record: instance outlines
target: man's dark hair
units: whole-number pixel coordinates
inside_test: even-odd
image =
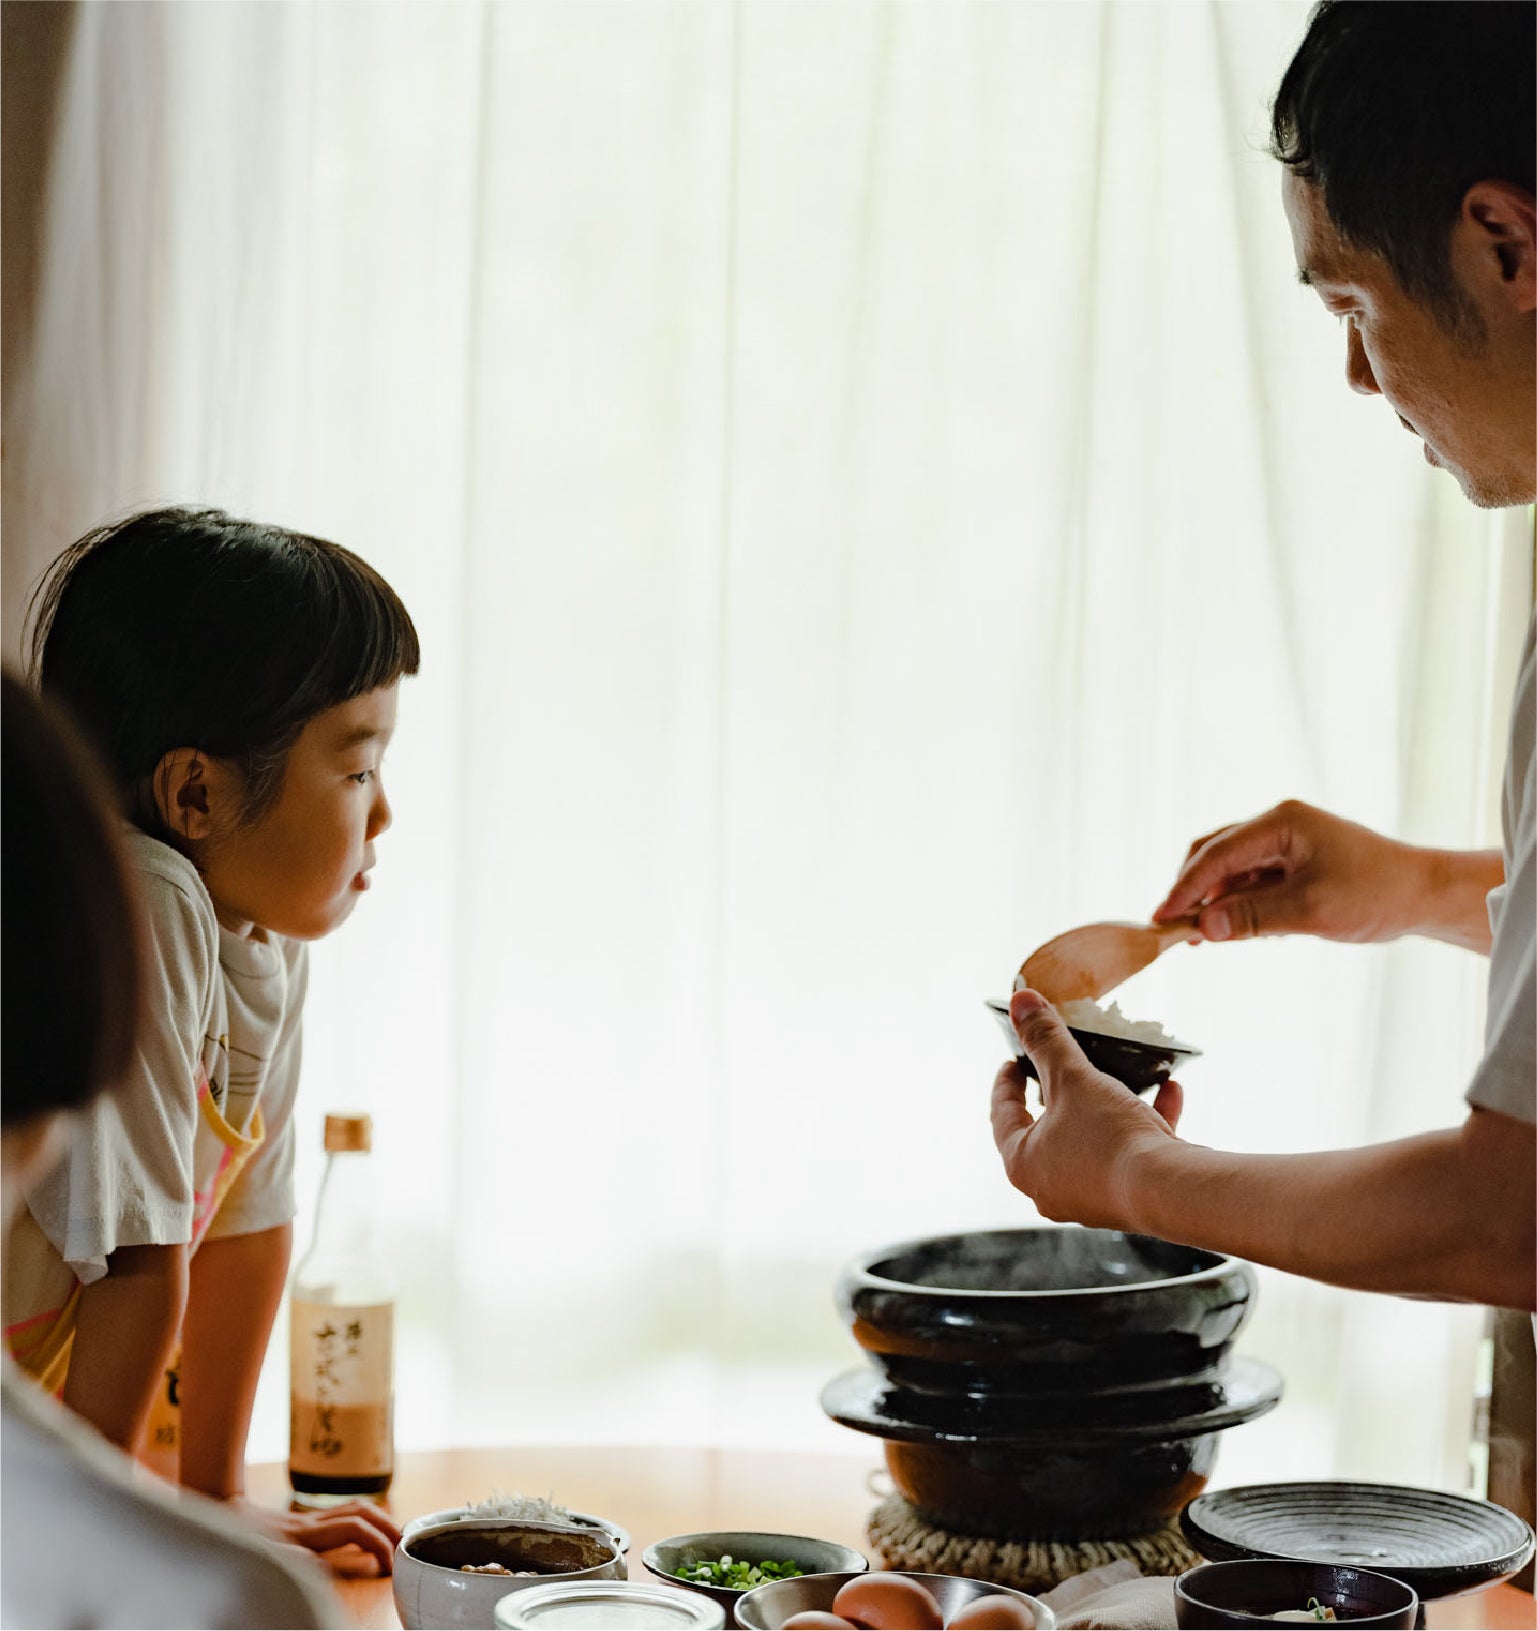
[[[390,585],[362,559],[336,543],[207,509],[170,508],[143,512],[91,532],[56,559],[33,597],[32,666],[44,694],[62,699],[98,749],[132,820],[155,837],[178,843],[157,816],[150,783],[165,753],[185,747],[234,763],[243,777],[243,817],[255,819],[276,797],[288,751],[312,717],[418,670],[420,646],[408,612]]]
[[[0,1032],[0,1107],[6,1128],[16,1127],[42,1113],[80,1108],[124,1075],[132,1056],[144,984],[144,952],[137,896],[128,878],[113,795],[95,758],[61,711],[39,700],[8,672],[0,676],[0,949],[0,995],[4,1019]]]
[[[1320,187],[1327,215],[1344,240],[1382,255],[1407,293],[1432,306],[1446,327],[1456,328],[1467,313],[1447,258],[1449,235],[1466,191],[1478,181],[1500,180],[1537,193],[1534,84],[1537,80],[1537,7],[1529,0],[1321,0],[1311,14],[1307,33],[1281,81],[1272,109],[1271,152],[1300,178]]]

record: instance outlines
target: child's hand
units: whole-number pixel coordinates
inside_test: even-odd
[[[368,1501],[352,1500],[317,1512],[278,1511],[243,1501],[237,1503],[244,1516],[271,1539],[315,1553],[335,1553],[346,1547],[349,1553],[325,1559],[335,1572],[345,1574],[358,1573],[355,1548],[376,1562],[379,1575],[391,1574],[393,1553],[401,1537],[401,1529],[386,1511]]]

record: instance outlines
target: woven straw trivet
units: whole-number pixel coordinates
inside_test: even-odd
[[[989,1581],[1036,1594],[1088,1569],[1120,1559],[1131,1560],[1147,1576],[1174,1576],[1202,1561],[1185,1540],[1176,1520],[1138,1537],[1077,1542],[1011,1541],[954,1534],[931,1526],[896,1492],[885,1497],[872,1511],[868,1525],[868,1537],[888,1568],[913,1572],[939,1573]]]

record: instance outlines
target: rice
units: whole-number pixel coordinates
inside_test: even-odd
[[[1065,1023],[1072,1028],[1160,1047],[1181,1047],[1180,1043],[1157,1021],[1133,1021],[1124,1015],[1115,1001],[1104,1007],[1090,1000],[1078,1000],[1060,1004],[1058,1010]]]
[[[570,1523],[572,1514],[567,1509],[548,1499],[494,1491],[490,1497],[478,1503],[469,1503],[463,1508],[468,1518],[501,1519],[530,1522]]]

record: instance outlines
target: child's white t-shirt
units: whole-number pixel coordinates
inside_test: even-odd
[[[307,982],[307,947],[281,937],[244,938],[220,927],[208,892],[190,860],[134,828],[127,841],[150,919],[148,998],[132,1067],[119,1090],[104,1094],[76,1118],[66,1155],[56,1168],[27,1191],[28,1213],[19,1220],[6,1251],[5,1326],[15,1358],[52,1386],[59,1385],[77,1288],[104,1276],[108,1254],[125,1246],[197,1244],[204,1238],[259,1232],[289,1222],[295,1214],[293,1104],[300,1066],[302,1008]]]

